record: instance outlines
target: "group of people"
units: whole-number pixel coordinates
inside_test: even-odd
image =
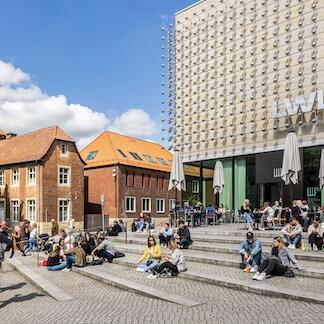
[[[143,232],[144,230],[151,231],[149,230],[154,230],[155,226],[155,223],[154,218],[152,218],[150,214],[145,215],[143,214],[145,213],[141,212],[139,217],[133,220],[133,222],[131,226],[131,231],[134,232]]]
[[[187,226],[186,227],[184,221],[179,221],[179,225],[178,230],[176,234],[177,237],[179,237],[179,247],[182,249],[188,249],[189,245],[191,245],[193,242],[191,238],[190,232]],[[172,227],[171,227],[169,223],[165,223],[163,227],[159,232],[158,234],[160,245],[164,246],[168,246],[169,242],[175,238],[174,232]]]
[[[302,268],[297,262],[293,254],[287,248],[285,243],[281,237],[274,237],[271,252],[269,255],[263,253],[261,242],[257,239],[255,239],[253,232],[247,232],[246,239],[241,243],[239,251],[241,258],[241,267],[244,272],[254,273],[252,279],[260,281],[275,275],[280,276],[293,277],[294,273],[292,269],[296,269],[301,270]]]

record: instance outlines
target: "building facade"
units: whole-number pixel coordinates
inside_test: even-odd
[[[212,170],[218,158],[223,162],[225,177],[225,189],[220,199],[227,209],[239,208],[244,198],[249,197],[256,208],[265,201],[283,200],[285,206],[293,199],[307,198],[311,204],[324,203],[319,187],[318,174],[321,148],[324,144],[324,97],[324,2],[313,0],[202,0],[177,13],[175,17],[175,26],[168,38],[174,37],[174,69],[174,85],[174,105],[170,112],[170,123],[176,132],[171,144],[182,152],[184,163]],[[282,157],[286,135],[290,131],[295,131],[298,138],[303,166],[298,185],[286,187],[280,177]],[[201,177],[200,195],[206,205],[212,198],[210,177]]]
[[[61,227],[66,227],[70,219],[74,217],[76,227],[83,228],[84,208],[84,187],[83,162],[73,140],[58,127],[54,126],[17,136],[2,132],[0,143],[0,222],[6,222],[13,226],[18,224],[25,219],[35,222],[40,225],[40,231],[48,231],[51,219],[56,219]]]
[[[104,215],[106,224],[110,223],[117,218],[128,219],[137,218],[142,213],[163,220],[169,218],[169,212],[176,199],[181,201],[181,193],[172,190],[168,192],[168,186],[172,160],[172,154],[157,144],[111,132],[104,132],[85,148],[81,151],[81,155],[87,164],[85,168],[86,205],[87,227],[96,227],[102,224],[102,212]]]

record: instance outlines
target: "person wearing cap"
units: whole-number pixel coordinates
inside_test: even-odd
[[[240,246],[239,252],[241,256],[241,268],[244,269],[244,272],[250,272],[252,273],[257,272],[258,266],[259,266],[261,262],[262,250],[261,242],[259,240],[255,239],[253,233],[249,231],[246,235],[246,240],[243,241]]]

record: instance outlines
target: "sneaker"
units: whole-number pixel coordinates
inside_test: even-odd
[[[258,272],[257,269],[257,267],[252,267],[249,272],[251,273],[255,273]]]
[[[293,249],[293,245],[291,244],[289,244],[288,247],[289,249]]]
[[[318,252],[320,250],[316,247],[318,246],[314,246],[313,250],[314,252]]]
[[[62,269],[62,272],[70,272],[71,270],[71,268],[66,268]]]
[[[258,280],[256,279],[260,276],[260,272],[257,271],[252,277],[252,280]]]
[[[267,275],[265,274],[267,273],[263,272],[256,278],[256,280],[261,281],[265,279]]]
[[[250,267],[247,266],[243,271],[244,272],[250,272]]]
[[[295,245],[291,245],[291,249],[296,249],[296,246]]]
[[[152,273],[146,277],[149,279],[154,279],[158,278],[158,275],[155,275]]]
[[[136,268],[135,270],[138,272],[145,272],[145,270],[141,268]]]

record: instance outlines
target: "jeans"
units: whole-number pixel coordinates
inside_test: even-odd
[[[68,268],[72,268],[72,264],[76,263],[75,262],[75,256],[73,255],[68,255],[66,258],[66,267]]]
[[[246,224],[252,225],[253,224],[253,220],[251,214],[246,212],[244,214],[243,212],[243,217]]]
[[[144,221],[140,220],[142,221],[138,221],[137,220],[136,225],[137,230],[141,230],[139,231],[143,230],[145,224]]]
[[[26,254],[32,250],[33,248],[37,248],[37,239],[35,238],[29,238],[27,245],[27,246],[24,251],[25,255]]]
[[[300,233],[292,237],[287,236],[289,235],[284,235],[286,242],[290,245],[294,245],[295,247],[299,247],[302,237]]]
[[[310,218],[309,217],[305,217],[304,219],[303,217],[303,231],[306,232],[307,232],[307,230],[309,226],[310,222]]]
[[[284,266],[282,263],[277,260],[273,258],[268,258],[270,259],[266,259],[260,266],[258,270],[261,274],[261,272],[265,272],[268,275],[272,274],[275,275],[283,275],[287,272],[288,268],[288,266]]]
[[[163,245],[168,245],[169,241],[174,237],[172,236],[165,236],[161,234],[160,233],[159,238],[160,245],[165,244]]]
[[[261,255],[262,257],[261,251],[252,257],[251,258],[248,265],[254,267],[259,266],[261,262]],[[246,261],[244,258],[244,254],[241,254],[241,261],[243,265],[244,263],[245,265]]]
[[[47,268],[49,271],[53,271],[62,270],[65,268],[66,268],[67,264],[67,262],[65,261],[60,264],[52,266],[48,266]]]
[[[98,256],[104,259],[105,259],[109,260],[107,261],[111,263],[114,257],[114,255],[110,254],[108,251],[104,250],[99,250],[98,252]]]
[[[154,260],[149,266],[145,265],[148,263],[146,261],[139,264],[138,267],[139,268],[143,269],[146,273],[149,269],[155,268],[159,266],[159,262],[156,260]]]
[[[190,244],[189,240],[187,238],[183,237],[184,238],[180,238],[180,246],[182,246],[184,248],[188,248],[188,247]]]

